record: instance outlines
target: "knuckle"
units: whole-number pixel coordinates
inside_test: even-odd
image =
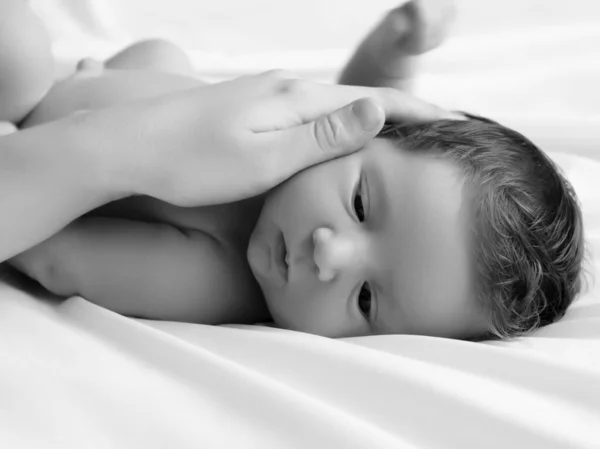
[[[277,86],[280,81],[284,78],[281,70],[276,69],[266,71],[254,74],[248,75],[249,79],[257,82],[259,86],[270,91],[273,89],[273,86]]]
[[[263,73],[262,75],[269,78],[276,79],[281,79],[285,78],[285,70],[281,69],[272,69]]]
[[[296,78],[285,78],[280,81],[278,85],[278,91],[283,94],[293,95],[302,93],[305,90],[307,81]]]
[[[332,149],[338,146],[343,142],[345,129],[344,125],[338,114],[331,114],[318,121],[315,130],[315,138],[318,143],[320,148],[324,151]]]
[[[304,91],[308,82],[306,80],[298,79],[296,75],[288,71],[280,69],[274,69],[259,75],[273,88],[276,93],[288,95],[293,95],[298,94]]]
[[[291,77],[292,79],[292,74],[286,70],[280,69],[273,69],[263,73],[259,75],[269,82],[274,83],[278,86],[281,84],[285,84]]]

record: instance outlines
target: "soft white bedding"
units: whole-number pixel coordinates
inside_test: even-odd
[[[0,448],[21,448],[433,448],[600,448],[600,290],[592,283],[564,320],[519,341],[474,343],[410,336],[388,336],[335,340],[259,326],[208,326],[127,319],[75,297],[60,303],[39,293],[25,293],[7,278],[0,286]],[[462,0],[456,39],[426,58],[417,91],[449,107],[487,114],[519,129],[552,154],[574,184],[582,201],[590,255],[590,279],[598,275],[600,244],[600,162],[596,162],[600,145],[600,31],[600,15],[595,1],[518,0],[494,2]],[[65,73],[76,58],[89,55],[103,57],[133,39],[156,34],[171,38],[190,50],[201,73],[211,79],[280,66],[323,79],[331,79],[356,41],[392,1],[353,2],[308,0],[300,2],[222,0],[218,2],[83,0],[32,0],[54,35],[55,51]]]

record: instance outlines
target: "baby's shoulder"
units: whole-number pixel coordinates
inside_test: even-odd
[[[269,315],[259,287],[244,257],[236,246],[225,241],[220,241],[200,231],[189,230],[183,231],[185,243],[172,253],[165,267],[171,278],[176,284],[173,288],[177,297],[192,299],[192,304],[185,308],[193,313],[182,318],[202,324],[210,324],[214,325],[231,323],[250,324],[268,319]]]
[[[242,234],[249,234],[252,230],[260,212],[260,204],[244,201],[229,204],[197,207],[181,207],[147,196],[132,196],[105,205],[93,211],[88,215],[121,218],[130,220],[167,223],[177,228],[201,231],[205,234],[220,240],[226,240],[230,237]]]

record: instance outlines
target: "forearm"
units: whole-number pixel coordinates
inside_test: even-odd
[[[48,238],[76,218],[94,208],[119,197],[117,181],[112,188],[110,162],[94,152],[88,142],[89,138],[68,120],[63,120],[0,137],[0,261],[4,261]]]

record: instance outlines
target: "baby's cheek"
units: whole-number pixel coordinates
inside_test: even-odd
[[[276,323],[281,327],[296,331],[309,333],[326,337],[335,338],[362,335],[361,330],[357,328],[357,323],[353,322],[345,306],[347,304],[342,295],[336,289],[319,284],[308,278],[305,282],[300,281],[287,290],[269,298],[269,308]]]

